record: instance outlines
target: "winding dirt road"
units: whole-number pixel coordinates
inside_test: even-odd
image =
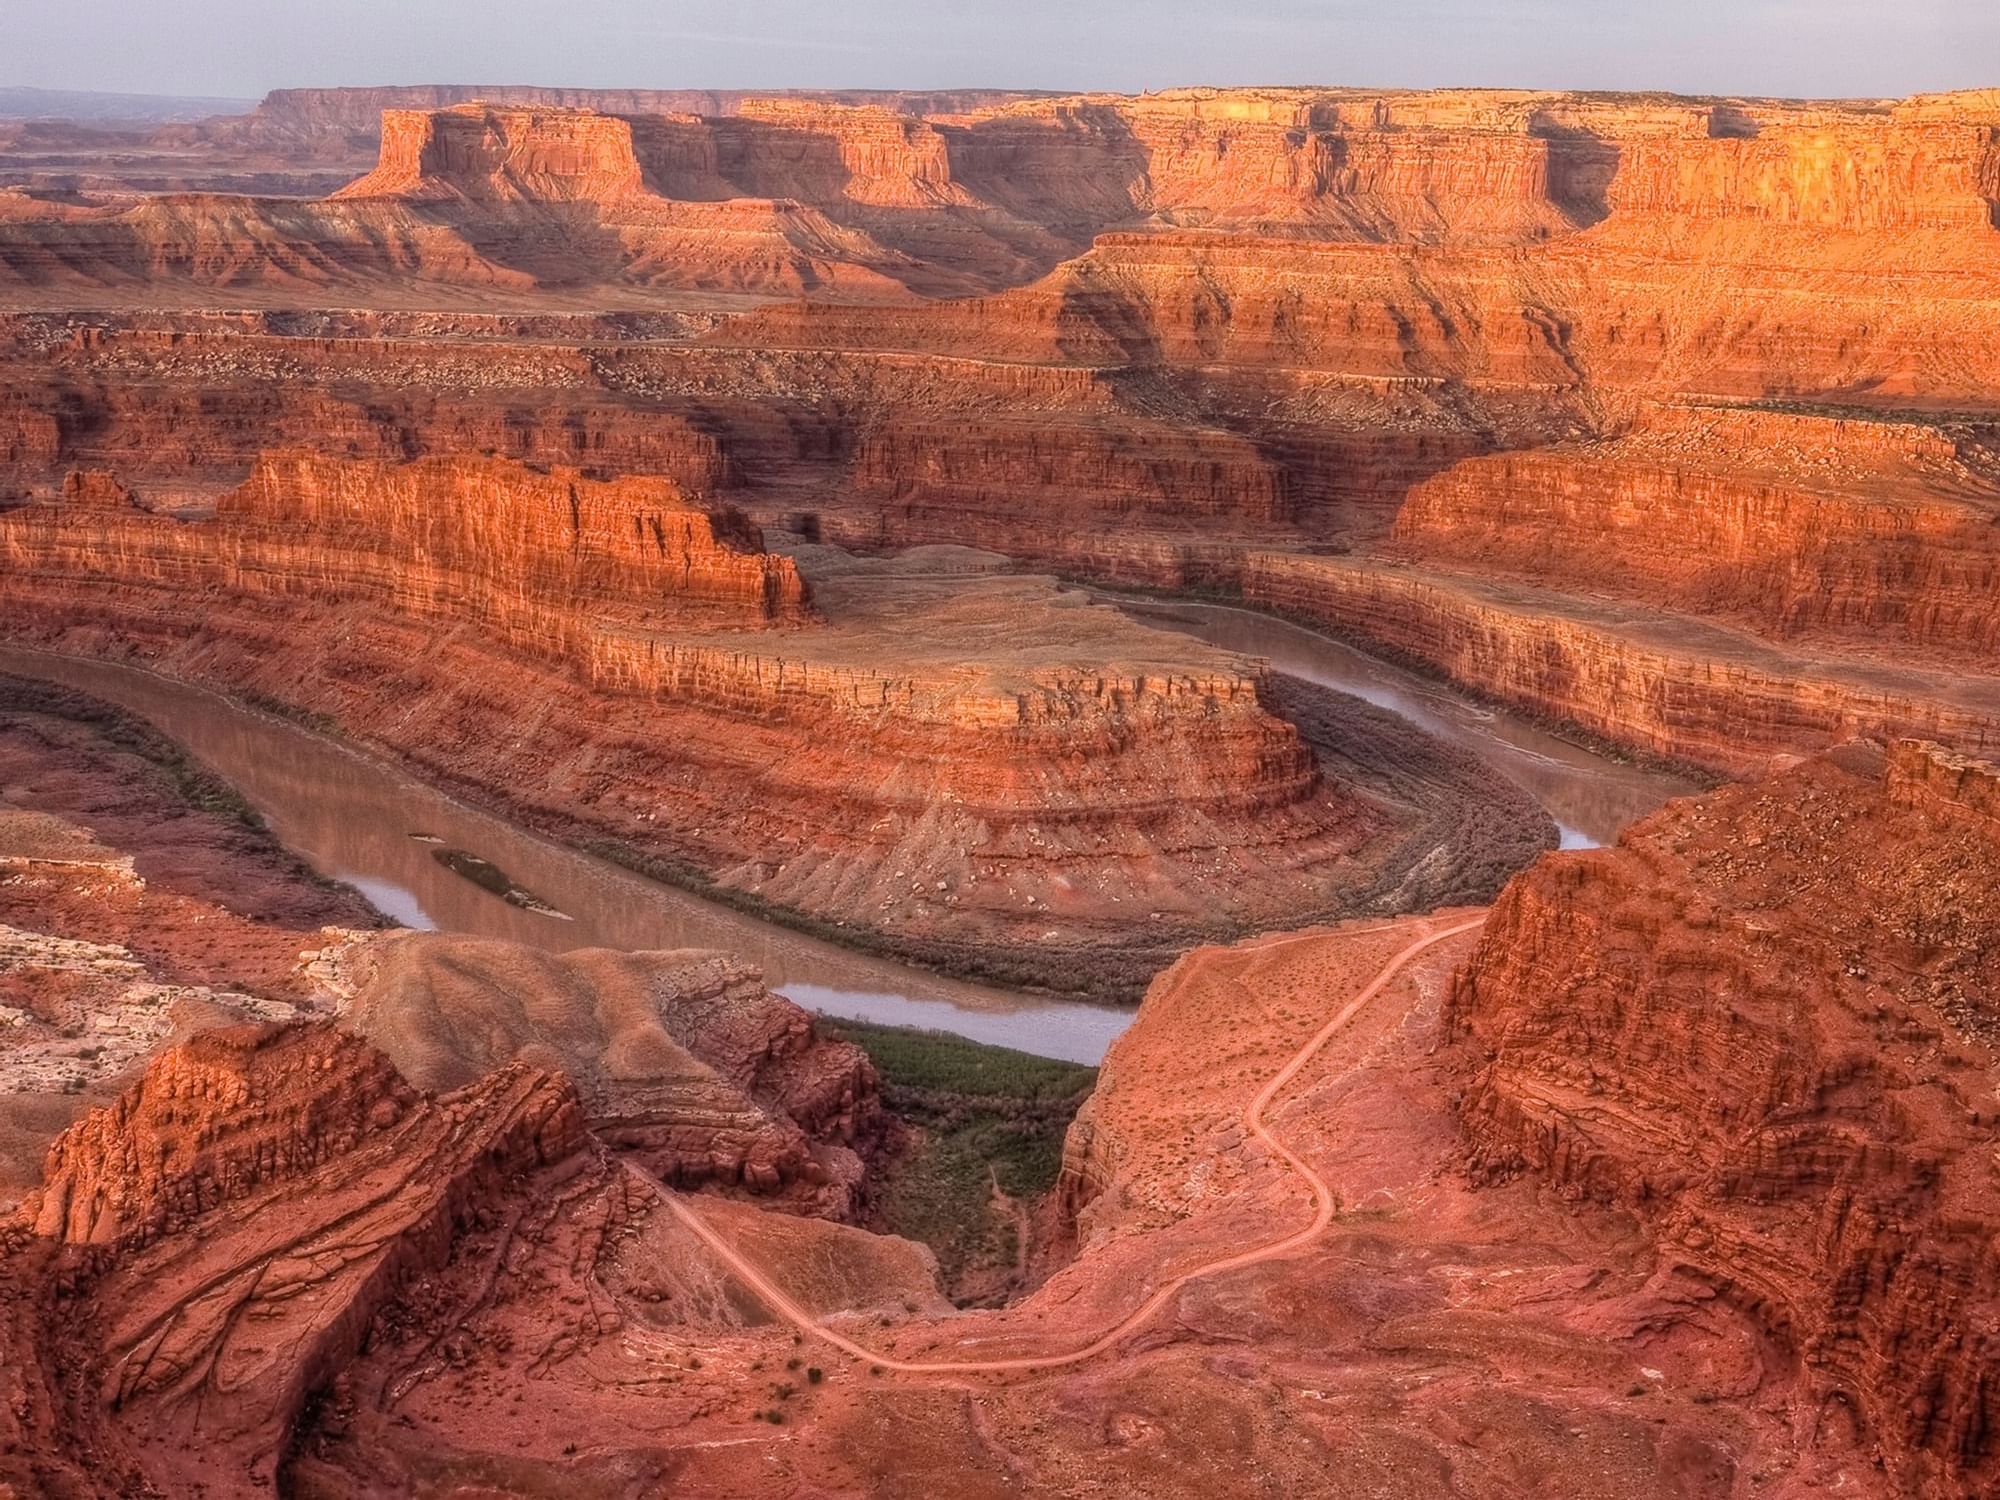
[[[1083,1347],[1059,1354],[984,1360],[943,1361],[903,1360],[869,1347],[828,1328],[732,1246],[678,1194],[641,1169],[633,1168],[657,1188],[670,1210],[775,1312],[808,1336],[822,1340],[854,1358],[889,1371],[914,1374],[964,1374],[1040,1371],[1082,1363],[1108,1350],[1155,1315],[1189,1282],[1283,1257],[1319,1236],[1331,1222],[1336,1204],[1332,1188],[1267,1126],[1263,1117],[1267,1108],[1317,1052],[1416,957],[1430,947],[1483,925],[1484,915],[1422,936],[1395,955],[1265,1085],[1244,1109],[1241,1119],[1247,1132],[1283,1158],[1309,1184],[1316,1207],[1307,1225],[1274,1241],[1181,1272],[1160,1285],[1141,1305]]]

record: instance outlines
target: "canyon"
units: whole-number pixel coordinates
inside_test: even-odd
[[[172,1493],[199,1461],[212,1493],[339,1493],[480,1482],[523,1494],[567,1479],[607,1492],[782,1493],[804,1481],[842,1494],[948,1481],[965,1492],[1249,1493],[1340,1478],[1369,1492],[1509,1494],[1553,1474],[1574,1494],[1974,1494],[1991,1475],[1982,1279],[1990,1270],[1990,930],[1980,911],[2000,842],[2000,770],[1924,742],[1845,746],[1772,778],[1680,801],[1638,824],[1619,847],[1544,856],[1492,909],[1386,919],[1193,951],[1159,977],[1070,1130],[1056,1199],[1072,1248],[1029,1295],[1003,1308],[953,1310],[921,1248],[849,1227],[753,1170],[666,1185],[658,1143],[604,1103],[597,1024],[719,1059],[676,1096],[698,1113],[718,1074],[820,1122],[822,1150],[868,1151],[869,1074],[795,1021],[770,1029],[771,1001],[717,957],[576,954],[523,1013],[515,956],[420,934],[357,935],[307,964],[336,998],[329,1016],[210,1028],[158,1053],[126,1091],[63,1134],[8,1233],[8,1479],[55,1494],[99,1494],[88,1474]],[[491,1046],[465,1051],[466,1020],[507,1015]],[[921,1455],[900,1439],[913,1421],[932,1435]]]
[[[1157,94],[433,87],[282,90],[236,115],[0,121],[0,649],[0,764],[0,1494],[824,1494],[1973,1496],[1995,1487],[1994,879],[2000,858],[2000,91],[1835,102],[1478,90],[1183,88]],[[746,951],[775,930],[949,985],[1137,1008],[1096,1071],[813,1015],[816,991]],[[422,786],[329,810],[393,854],[342,867],[264,822],[267,765],[307,747]],[[204,695],[247,723],[238,787],[168,731],[170,706]],[[1617,815],[1580,830],[1537,774],[1565,757],[1618,769]],[[645,890],[723,912],[746,942],[640,941]],[[1420,693],[1516,735],[1504,755],[1410,706]],[[1399,686],[1314,679],[1315,649],[1373,662]],[[451,901],[361,877],[416,860]]]
[[[1653,753],[1733,772],[1872,732],[1993,745],[1994,366],[1982,332],[1995,308],[2000,109],[1989,92],[1870,104],[1625,100],[1496,91],[1186,90],[1144,97],[606,97],[496,90],[472,99],[434,90],[275,98],[210,143],[346,132],[352,178],[318,200],[18,188],[3,196],[0,445],[27,486],[53,489],[69,467],[107,468],[163,506],[212,504],[278,446],[394,461],[471,452],[671,479],[688,492],[853,549],[966,544],[1104,583],[1229,594],[1401,654],[1472,689]],[[1908,686],[1879,680],[1888,651],[1926,675]],[[1553,649],[1528,622],[1557,621]]]
[[[316,717],[573,841],[603,845],[623,862],[932,965],[1030,983],[1134,993],[1176,947],[1231,928],[1483,894],[1551,837],[1547,820],[1512,786],[1386,716],[1267,706],[1314,690],[1268,682],[1255,664],[1143,626],[1044,580],[994,572],[976,555],[866,560],[821,547],[777,557],[739,514],[694,507],[659,480],[592,481],[576,471],[461,459],[400,465],[272,454],[204,520],[149,513],[110,477],[75,472],[59,495],[0,515],[0,600],[23,640],[81,655],[110,654]]]

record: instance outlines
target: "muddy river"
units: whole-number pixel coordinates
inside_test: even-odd
[[[131,669],[0,647],[0,670],[58,681],[118,704],[146,718],[235,785],[268,820],[275,834],[325,874],[352,883],[386,914],[408,926],[504,938],[556,949],[607,947],[626,950],[709,948],[731,951],[762,967],[768,983],[802,1005],[834,1016],[927,1027],[1051,1057],[1094,1064],[1132,1017],[1128,1008],[1063,1000],[958,981],[844,949],[641,878],[593,856],[566,849],[458,801],[379,760],[286,721],[235,705],[220,696]],[[1369,699],[1487,756],[1546,804],[1574,846],[1608,839],[1626,822],[1684,788],[1669,778],[1614,764],[1333,642],[1254,614],[1208,606],[1141,606],[1134,611],[1231,648],[1268,656],[1281,669]]]

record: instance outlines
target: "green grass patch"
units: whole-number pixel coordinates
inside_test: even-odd
[[[929,1031],[822,1017],[815,1022],[822,1034],[852,1042],[868,1054],[882,1077],[885,1103],[913,1131],[907,1149],[889,1165],[880,1182],[875,1211],[881,1229],[926,1243],[936,1252],[947,1288],[956,1294],[975,1280],[982,1290],[1005,1280],[1021,1249],[1017,1221],[994,1203],[993,1187],[1027,1204],[1052,1190],[1059,1176],[1064,1133],[1096,1081],[1096,1069]]]
[[[1078,1099],[1094,1085],[1096,1068],[972,1041],[949,1033],[822,1016],[816,1022],[821,1033],[852,1042],[866,1051],[887,1084],[975,1096],[1034,1101]]]

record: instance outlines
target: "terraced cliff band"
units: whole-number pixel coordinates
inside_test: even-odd
[[[1131,992],[1187,936],[1487,890],[1546,840],[1548,824],[1513,787],[1428,747],[1365,790],[1323,770],[1323,755],[1357,753],[1380,728],[1360,717],[1307,736],[1275,711],[1257,664],[1150,628],[1038,579],[927,570],[925,557],[869,565],[822,547],[776,556],[741,516],[691,504],[663,480],[604,480],[483,459],[393,464],[271,454],[204,519],[149,512],[108,476],[73,475],[61,497],[0,514],[0,590],[15,637],[82,654],[107,654],[325,718],[450,784],[632,865],[813,927],[937,965],[1065,989]],[[1439,841],[1470,859],[1439,859]]]
[[[1990,545],[2000,379],[1985,332],[2000,305],[2000,104],[1991,90],[1864,104],[1461,91],[1238,89],[1121,96],[644,96],[516,90],[300,93],[174,146],[219,164],[309,138],[375,157],[322,200],[39,189],[0,194],[0,293],[12,362],[0,383],[0,444],[30,492],[51,490],[69,466],[111,467],[142,492],[194,507],[235,486],[274,442],[394,461],[473,450],[673,479],[688,494],[857,547],[969,543],[1104,580],[1233,592],[1382,644],[1470,687],[1647,751],[1731,769],[1822,748],[1854,730],[1992,744]],[[1670,647],[1690,639],[1723,670],[1703,675]],[[39,309],[99,309],[56,330]],[[1351,566],[1320,580],[1313,560],[1332,551]],[[1717,716],[1745,725],[1740,744],[1718,743]],[[1469,612],[1495,642],[1463,641]],[[1560,642],[1544,660],[1535,621]]]

